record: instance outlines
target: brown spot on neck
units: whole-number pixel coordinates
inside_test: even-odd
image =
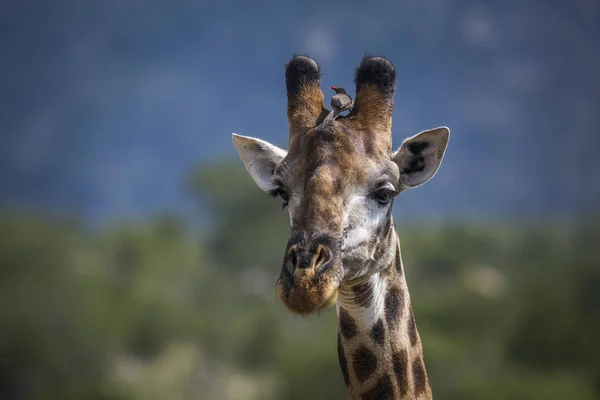
[[[393,386],[392,381],[389,375],[386,374],[380,378],[371,389],[365,392],[361,396],[361,400],[378,400],[389,399],[393,398]]]
[[[371,331],[371,336],[373,340],[377,345],[381,346],[384,344],[385,340],[385,336],[386,332],[385,327],[383,322],[380,318],[374,325]]]
[[[339,315],[339,325],[340,331],[342,335],[345,339],[350,339],[354,337],[357,333],[357,328],[355,320],[342,308],[340,306]]]
[[[352,363],[355,377],[357,381],[361,383],[367,380],[372,374],[376,370],[378,362],[375,354],[371,350],[364,346],[360,346],[355,352],[352,359]]]
[[[403,349],[393,354],[393,367],[394,373],[401,396],[405,396],[408,390],[408,355],[407,350]]]
[[[412,368],[413,377],[414,385],[414,392],[416,397],[425,392],[426,388],[427,381],[427,377],[425,372],[424,363],[422,359],[419,357],[413,361]]]
[[[397,239],[395,258],[394,261],[397,272],[401,275],[403,274],[402,262],[401,255],[401,251],[400,246],[399,239]]]
[[[399,287],[391,287],[388,292],[385,299],[385,315],[387,323],[391,326],[396,326],[399,322],[402,316],[401,314],[403,309],[404,303],[404,291]]]
[[[418,336],[416,324],[414,317],[414,314],[411,305],[410,310],[410,312],[408,320],[408,332],[410,340],[412,346],[416,345],[418,341]]]

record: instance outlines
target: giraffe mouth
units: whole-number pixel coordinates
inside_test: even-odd
[[[336,302],[338,289],[342,280],[342,272],[341,265],[338,263],[320,271],[313,268],[301,269],[296,269],[293,273],[284,267],[277,282],[276,289],[278,297],[288,309],[297,314],[305,315],[323,309],[330,307]]]

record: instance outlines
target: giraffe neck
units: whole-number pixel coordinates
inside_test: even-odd
[[[404,275],[400,252],[399,240],[394,230],[394,245],[390,247],[389,251],[395,252],[392,263],[386,268],[368,277],[352,282],[344,283],[338,290],[337,310],[338,316],[338,353],[340,366],[348,391],[348,399],[431,399],[431,392],[425,367],[421,342],[415,323],[409,294]]]

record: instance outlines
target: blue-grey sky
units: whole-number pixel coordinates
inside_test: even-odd
[[[180,209],[186,205],[181,180],[192,168],[222,157],[237,157],[231,142],[231,132],[263,138],[285,147],[287,135],[285,107],[284,63],[296,52],[316,58],[323,71],[322,87],[329,98],[329,85],[345,86],[353,92],[353,72],[364,53],[387,56],[396,66],[398,74],[393,134],[396,147],[408,136],[429,128],[447,124],[453,135],[442,168],[432,181],[399,200],[398,212],[408,215],[504,215],[561,213],[596,208],[600,200],[600,161],[596,154],[600,146],[600,4],[595,0],[559,1],[510,1],[425,0],[353,2],[283,1],[258,2],[109,0],[100,2],[74,0],[1,2],[0,45],[0,202],[34,208],[72,211],[92,220],[145,216],[156,211]]]

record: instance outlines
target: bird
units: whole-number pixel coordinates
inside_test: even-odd
[[[351,109],[353,105],[353,101],[351,97],[346,92],[344,88],[333,86],[330,88],[337,93],[331,98],[331,104],[332,110],[328,116],[326,117],[325,121],[335,120],[340,113],[347,110]]]

